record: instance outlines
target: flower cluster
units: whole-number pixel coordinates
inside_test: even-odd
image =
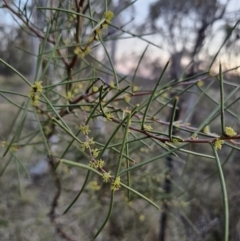
[[[85,151],[85,149],[89,149],[91,147],[89,146],[95,144],[94,140],[92,139],[94,138],[89,138],[88,141],[81,143],[80,147],[82,151]]]
[[[96,148],[94,149],[92,149],[92,154],[94,158],[98,158],[96,157],[98,156],[100,151]]]
[[[43,90],[42,81],[36,81],[32,86],[31,93],[41,93]]]
[[[110,113],[105,113],[105,120],[107,120],[111,121],[113,119],[114,115],[113,114],[109,112]]]
[[[112,182],[111,186],[111,190],[113,191],[115,191],[119,190],[120,186],[121,187],[120,177],[118,177]]]
[[[89,163],[89,166],[96,169],[100,168],[101,170],[104,166],[105,162],[101,159],[100,160],[96,160],[95,162],[95,160],[91,160]]]
[[[207,127],[206,125],[203,129],[203,131],[205,134],[209,134],[210,132],[210,128],[208,124]]]
[[[114,17],[114,13],[111,11],[107,11],[104,13],[104,17],[107,23],[110,23]]]
[[[75,85],[73,91],[74,94],[78,94],[82,89],[83,88],[83,84],[82,83],[78,83],[76,84]]]
[[[144,128],[144,130],[147,131],[151,131],[153,129],[150,125],[146,125],[145,123]]]
[[[77,16],[76,14],[68,14],[68,18],[69,22],[72,22],[76,20]]]
[[[236,136],[238,134],[232,129],[234,128],[229,127],[225,127],[225,134],[230,137]]]
[[[15,152],[19,149],[17,145],[11,145],[10,150],[13,152]],[[3,147],[8,147],[9,144],[5,141],[3,141],[2,144]]]
[[[130,102],[131,98],[131,97],[128,93],[127,95],[125,95],[124,99],[128,104]]]
[[[92,90],[94,93],[98,92],[99,88],[97,86],[93,86],[92,89]]]
[[[99,39],[99,35],[100,37],[103,33],[103,29],[106,29],[113,18],[114,16],[113,12],[109,11],[106,11],[104,14],[104,19],[101,20],[94,29],[93,32],[93,36],[92,36],[86,41],[87,43],[85,47],[79,46],[75,47],[74,52],[74,54],[78,56],[79,58],[83,58],[90,53],[91,49],[90,45],[96,40],[97,42]]]
[[[116,88],[114,81],[110,81],[109,86],[114,89],[115,88]]]
[[[139,86],[133,85],[133,92],[135,92],[139,90]]]
[[[198,88],[199,87],[202,87],[204,84],[205,83],[201,80],[200,79],[197,83]]]
[[[218,139],[213,142],[215,143],[213,143],[216,150],[221,150],[222,146],[223,143],[224,145],[224,140],[222,140]]]
[[[179,139],[175,138],[173,138],[172,141],[174,144],[177,144],[181,141]]]
[[[109,172],[104,172],[102,175],[104,183],[105,182],[110,182],[108,181],[112,178],[110,170]]]
[[[83,127],[81,124],[79,128],[80,130],[84,135],[88,135],[90,131],[89,128],[89,126],[88,125],[84,125]]]
[[[31,87],[30,94],[29,92],[29,97],[30,97],[32,101],[32,105],[35,106],[37,106],[39,102],[40,96],[39,94],[43,91],[42,81],[36,81]]]
[[[104,19],[101,20],[95,28],[94,31],[94,35],[95,35],[92,40],[91,42],[95,41],[93,40],[98,40],[99,38],[103,33],[103,29],[106,29],[111,22],[114,17],[114,13],[110,11],[106,11],[104,14]]]
[[[70,101],[72,101],[74,98],[74,94],[70,91],[68,91],[66,95],[66,99]]]
[[[89,45],[84,48],[82,48],[78,46],[74,49],[74,54],[76,54],[79,58],[83,58],[90,53],[91,49]]]
[[[88,188],[93,191],[97,191],[100,190],[101,187],[102,186],[98,185],[97,181],[91,181],[90,183],[89,181]]]

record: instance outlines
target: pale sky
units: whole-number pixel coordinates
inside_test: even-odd
[[[122,72],[126,72],[130,67],[136,66],[136,61],[132,59],[134,54],[141,55],[148,43],[145,42],[137,38],[133,39],[125,40],[118,40],[117,56],[125,56],[124,66],[122,63],[118,65],[118,69]],[[134,24],[141,24],[146,20],[150,3],[155,2],[155,0],[138,0],[134,3],[135,13],[135,19]],[[160,49],[156,47],[149,45],[147,52],[148,57],[153,59],[157,58],[161,59],[163,63],[167,61],[169,57],[169,52],[165,49]],[[240,0],[230,0],[228,7],[227,12],[235,12],[236,10],[240,11]],[[211,49],[211,53],[215,53],[221,44],[223,40],[223,35],[219,34],[215,36],[214,44]],[[11,16],[4,11],[4,19],[7,24],[13,24]],[[159,44],[159,40],[157,35],[153,36],[143,37],[157,44]],[[128,22],[127,17],[129,16],[125,16],[122,13],[123,23]],[[124,28],[131,31],[131,32],[135,33],[134,28],[132,29],[127,26]],[[239,60],[234,60],[234,63]],[[227,2],[225,0],[221,2]],[[128,11],[126,14],[130,14]],[[122,0],[117,0],[120,1]],[[145,31],[148,32],[150,31]]]
[[[118,49],[118,56],[125,55],[126,57],[125,65],[120,64],[118,67],[121,72],[127,71],[129,65],[130,67],[136,66],[136,62],[131,60],[132,53],[137,52],[140,56],[143,51],[147,45],[147,43],[143,41],[136,38],[137,39],[124,40],[120,40],[118,43],[119,48]],[[155,2],[155,0],[148,1],[144,0],[138,0],[134,5],[135,7],[136,15],[135,19],[136,23],[143,23],[147,16],[150,3]],[[166,48],[162,49],[157,48],[153,46],[149,46],[147,51],[148,57],[153,58],[151,59],[159,58],[162,60],[162,64],[166,63],[170,56]],[[214,26],[214,30],[217,34],[214,34],[214,39],[211,39],[211,43],[210,54],[215,54],[221,45],[225,37],[218,31],[221,26],[221,22],[220,22]],[[227,57],[220,53],[216,63],[220,61],[225,63],[230,68],[237,66],[235,65],[240,65],[239,57],[236,58],[232,56],[230,60],[225,58]],[[238,11],[238,19],[240,19],[240,0],[230,0],[226,11],[230,16],[232,12]],[[159,45],[158,37],[159,36],[155,35],[151,37],[144,37]],[[222,3],[226,3],[227,0],[223,0]],[[134,33],[134,29],[130,31]],[[145,75],[148,75],[147,71]]]

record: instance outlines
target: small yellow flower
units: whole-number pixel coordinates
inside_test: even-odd
[[[115,85],[114,81],[110,81],[109,85],[110,85],[111,88],[116,88]]]
[[[91,50],[90,46],[87,46],[84,51],[85,55],[89,54],[91,51]]]
[[[218,139],[213,143],[216,150],[221,150],[222,146],[223,143],[224,145],[224,141],[219,139]]]
[[[95,31],[96,35],[100,35],[100,37],[103,33],[102,29],[100,28],[96,28]],[[95,38],[98,40],[98,37]]]
[[[178,143],[183,142],[183,139],[179,136],[174,136],[176,137],[172,139],[173,144],[174,143]]]
[[[201,80],[200,79],[197,83],[198,88],[199,87],[202,87],[204,84],[205,83]]]
[[[73,101],[74,95],[71,91],[70,91],[68,91],[66,97],[66,99],[71,101],[72,99]]]
[[[75,87],[73,90],[74,95],[75,94],[78,94],[79,93],[79,89]]]
[[[101,158],[100,160],[94,161],[96,160],[92,160],[89,162],[89,166],[96,169],[101,168],[103,168],[105,163],[104,162]]]
[[[112,113],[107,113],[105,114],[106,120],[110,120],[110,122],[113,118],[114,117]]]
[[[145,123],[144,128],[144,130],[149,131],[151,131],[153,129],[150,125],[146,125]]]
[[[97,169],[97,162],[95,160],[91,160],[89,163],[89,167]]]
[[[35,106],[37,106],[39,102],[40,96],[36,94],[35,94],[31,96],[32,101],[32,105]]]
[[[89,146],[96,143],[94,142],[93,138],[89,138],[88,141],[84,142],[81,143],[80,147],[82,151],[85,151],[85,149],[89,149],[91,147]]]
[[[77,46],[74,50],[74,54],[78,55],[78,54],[82,52],[81,48]]]
[[[111,190],[113,191],[115,191],[119,190],[120,186],[121,188],[120,181],[120,177],[118,177],[112,182],[111,186]]]
[[[232,129],[234,128],[229,127],[225,127],[225,134],[230,137],[236,136],[238,134]]]
[[[76,94],[80,92],[80,91],[83,87],[84,86],[80,83],[79,83],[75,85],[73,91],[74,94]]]
[[[209,134],[210,132],[210,128],[208,124],[207,127],[206,125],[203,129],[203,131],[205,134]]]
[[[97,86],[93,86],[92,89],[94,93],[98,92],[99,88]]]
[[[87,112],[90,112],[91,110],[90,106],[83,106],[82,109]]]
[[[83,125],[85,126],[80,125],[80,128],[79,128],[81,132],[85,135],[88,135],[90,131],[89,128],[89,126],[87,125]]]
[[[146,148],[142,147],[140,148],[140,152],[147,153],[150,151]]]
[[[192,138],[197,139],[198,139],[198,135],[196,134],[197,133],[193,134]]]
[[[103,23],[102,26],[103,29],[107,29],[108,27],[108,23]]]
[[[125,97],[124,98],[127,103],[129,103],[131,99],[130,95],[125,95]]]
[[[2,147],[7,147],[8,145],[9,144],[5,141],[2,141]]]
[[[77,17],[77,15],[75,14],[69,14],[68,16],[68,20],[71,22],[73,22]]]
[[[111,21],[114,17],[114,13],[111,11],[106,11],[104,14],[104,18],[105,18],[107,22],[111,22]]]
[[[129,108],[127,106],[125,110],[124,108],[124,112],[128,114],[131,114],[132,113],[131,110],[127,109]]]
[[[110,172],[106,172],[102,174],[103,180],[105,182],[109,182],[109,181],[111,178],[111,172],[109,171]]]
[[[172,142],[176,144],[180,142],[180,140],[175,138],[174,139],[173,137]]]
[[[37,92],[41,93],[43,90],[42,81],[37,81],[32,85],[31,89],[32,87],[32,93],[37,93]]]
[[[133,87],[133,92],[135,92],[139,90],[139,87],[135,85]]]
[[[81,83],[79,83],[76,85],[78,89],[82,89],[83,88],[83,84]]]
[[[95,159],[99,154],[100,151],[96,148],[92,150],[92,154]]]
[[[101,187],[102,186],[98,185],[97,181],[91,181],[90,183],[89,181],[88,188],[93,191],[98,191]]]
[[[13,145],[13,147],[12,145],[10,149],[13,153],[14,152],[18,151],[19,148],[18,147]]]
[[[43,90],[42,81],[36,81],[31,87],[30,94],[29,92],[29,97],[30,97],[32,101],[32,105],[35,106],[37,106],[39,102],[40,97],[38,93],[41,93]]]
[[[89,149],[90,147],[88,140],[87,142],[84,142],[80,144],[80,147],[82,151],[85,151],[85,149]]]
[[[104,162],[102,159],[96,161],[97,168],[103,168],[105,163]]]
[[[14,146],[13,144],[10,148],[10,149],[12,152],[16,152],[19,148],[16,144]],[[5,141],[3,141],[2,144],[3,147],[8,147],[9,144]]]
[[[87,40],[87,44],[91,44],[94,40],[94,37],[89,37]]]
[[[95,144],[95,140],[94,142],[93,138],[89,138],[88,141],[90,145],[91,145]]]
[[[74,49],[74,54],[75,54],[80,58],[84,58],[85,57],[85,53],[79,46]]]

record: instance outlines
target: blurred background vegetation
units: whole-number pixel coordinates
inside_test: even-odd
[[[207,123],[201,128],[201,137],[213,137],[221,134],[221,124],[220,111],[216,112],[210,120],[206,120],[220,104],[220,93],[218,73],[220,61],[223,69],[225,95],[227,108],[225,114],[226,125],[233,127],[236,132],[240,133],[239,118],[240,108],[238,103],[239,89],[240,8],[237,0],[213,0],[207,1],[191,0],[119,1],[39,1],[0,1],[3,7],[0,11],[5,20],[0,22],[0,58],[13,67],[32,83],[37,80],[37,72],[40,68],[38,61],[40,55],[44,56],[41,65],[42,72],[47,65],[43,86],[58,84],[68,77],[63,63],[55,56],[50,62],[53,46],[44,44],[45,39],[38,38],[29,26],[33,27],[39,33],[46,34],[51,19],[45,11],[36,7],[57,7],[76,11],[76,3],[83,6],[83,13],[89,17],[91,5],[94,18],[99,22],[107,7],[116,15],[102,36],[104,45],[98,42],[93,46],[89,55],[76,61],[74,79],[84,79],[92,76],[101,78],[110,86],[115,79],[115,73],[121,81],[120,88],[131,85],[133,92],[126,92],[112,105],[122,110],[131,110],[139,103],[148,103],[150,94],[153,90],[169,58],[171,60],[161,83],[163,93],[151,103],[148,113],[160,113],[155,115],[159,122],[148,119],[146,124],[150,124],[154,131],[168,133],[169,119],[172,114],[172,99],[176,96],[180,96],[178,106],[175,132],[178,137],[187,138],[203,123]],[[66,214],[61,215],[78,193],[86,179],[87,170],[60,165],[56,172],[61,183],[61,193],[52,221],[50,212],[59,187],[49,165],[46,151],[39,133],[39,124],[36,118],[31,112],[24,122],[17,144],[17,152],[1,158],[0,167],[0,190],[1,194],[0,207],[0,239],[4,241],[39,240],[91,240],[107,216],[111,199],[108,184],[102,182],[102,178],[91,174],[81,196]],[[222,201],[222,192],[216,164],[212,158],[175,151],[177,155],[157,159],[131,171],[131,187],[159,205],[160,211],[138,196],[121,189],[115,193],[114,208],[106,226],[95,240],[140,240],[145,241],[204,240],[213,241],[224,240],[224,207]],[[9,141],[15,134],[19,123],[20,109],[30,89],[10,67],[1,62],[0,67],[0,133],[2,141]],[[225,177],[228,195],[230,217],[229,240],[235,241],[240,240],[240,189],[239,142],[236,140],[223,146],[219,153]],[[164,153],[164,145],[154,138],[144,139],[145,134],[140,132],[131,137],[134,141],[128,145],[128,156],[138,164]],[[68,59],[72,58],[76,43],[69,42],[74,36],[75,15],[59,13],[59,21],[55,31],[61,29],[63,37],[60,42],[69,46]],[[90,123],[91,135],[101,148],[108,140],[116,128],[116,123],[95,119]],[[52,153],[59,158],[72,140],[59,127],[49,140]],[[111,141],[117,151],[110,149],[104,153],[105,164],[110,171],[115,169],[125,131],[119,131]],[[81,106],[73,115],[65,116],[64,119],[76,134],[76,128],[90,113]],[[57,90],[50,92],[49,97],[57,110],[61,110],[67,101],[65,87],[59,85]],[[65,156],[66,160],[76,160],[87,165],[90,158],[73,143]],[[189,143],[186,149],[192,152],[208,155],[212,155],[211,145]],[[78,88],[78,94],[84,94],[91,83],[81,82]],[[91,21],[84,24],[83,39],[91,34]],[[46,118],[39,119],[45,129],[49,127]],[[48,35],[57,39],[58,35],[53,31]],[[132,125],[139,126],[139,121],[135,118]],[[25,23],[19,16],[27,16]],[[127,183],[127,177],[123,176],[122,181]],[[1,147],[1,157],[6,148]],[[13,13],[10,8],[15,9],[17,14]],[[78,138],[85,139],[81,133]],[[112,90],[113,96],[118,90]],[[54,98],[59,93],[59,99]]]

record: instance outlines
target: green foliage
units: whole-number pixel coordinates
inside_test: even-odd
[[[234,154],[234,150],[240,151],[237,142],[240,137],[236,128],[239,116],[234,106],[238,101],[239,84],[224,79],[225,74],[220,64],[218,72],[213,75],[208,68],[205,72],[199,71],[189,77],[184,72],[181,79],[171,81],[168,77],[170,60],[166,63],[157,80],[146,90],[137,85],[136,73],[146,49],[140,57],[133,77],[119,74],[106,46],[112,35],[106,32],[109,27],[113,27],[120,33],[125,33],[124,29],[111,24],[115,13],[109,11],[107,1],[105,8],[101,8],[100,19],[95,17],[98,7],[90,1],[85,5],[67,5],[61,0],[58,6],[44,7],[36,7],[46,17],[45,29],[41,31],[29,22],[28,13],[4,0],[6,8],[34,35],[40,39],[35,78],[33,82],[19,69],[14,67],[3,57],[0,61],[15,74],[22,83],[21,91],[0,89],[0,93],[10,108],[17,110],[9,128],[1,137],[4,149],[2,153],[3,159],[0,172],[2,179],[14,160],[16,164],[20,195],[25,196],[21,181],[29,174],[24,160],[42,155],[47,159],[50,167],[51,182],[55,184],[54,195],[51,199],[49,217],[58,234],[67,240],[73,240],[69,237],[67,224],[61,225],[57,213],[61,212],[63,219],[67,215],[74,217],[74,208],[81,204],[82,210],[78,211],[81,230],[89,241],[98,237],[103,241],[107,237],[122,237],[122,240],[130,240],[127,233],[135,230],[131,237],[142,240],[143,235],[150,230],[154,217],[148,214],[163,212],[171,207],[174,213],[169,226],[173,231],[174,224],[183,219],[187,227],[194,231],[198,238],[201,234],[199,225],[191,215],[195,214],[203,203],[201,198],[206,184],[210,178],[214,178],[216,199],[223,199],[216,206],[214,212],[225,220],[220,223],[224,230],[223,238],[227,241],[229,237],[229,209],[226,180],[221,159],[225,160],[224,165]],[[203,108],[204,115],[196,115],[193,122],[189,123],[180,118],[184,103],[191,104],[185,100],[193,93],[197,96],[190,110]],[[193,172],[203,173],[201,180],[205,185],[197,190]],[[72,188],[77,190],[72,196],[66,191],[68,177],[74,183]],[[97,50],[102,50],[107,61],[101,61],[98,57]],[[72,176],[74,172],[83,185],[79,186]],[[218,95],[212,95],[212,85],[216,85]],[[219,154],[221,147],[229,156]],[[51,139],[58,136],[57,146]],[[149,224],[144,223],[145,215],[150,220]],[[165,184],[171,185],[171,191],[167,191]],[[103,76],[109,76],[111,81],[107,82]],[[185,230],[183,224],[175,228]],[[208,126],[212,127],[216,133],[211,132]],[[219,53],[212,60],[211,66]],[[104,229],[108,224],[108,231]],[[96,125],[100,122],[101,128]],[[182,214],[175,216],[177,212]],[[133,214],[131,217],[128,210]]]

